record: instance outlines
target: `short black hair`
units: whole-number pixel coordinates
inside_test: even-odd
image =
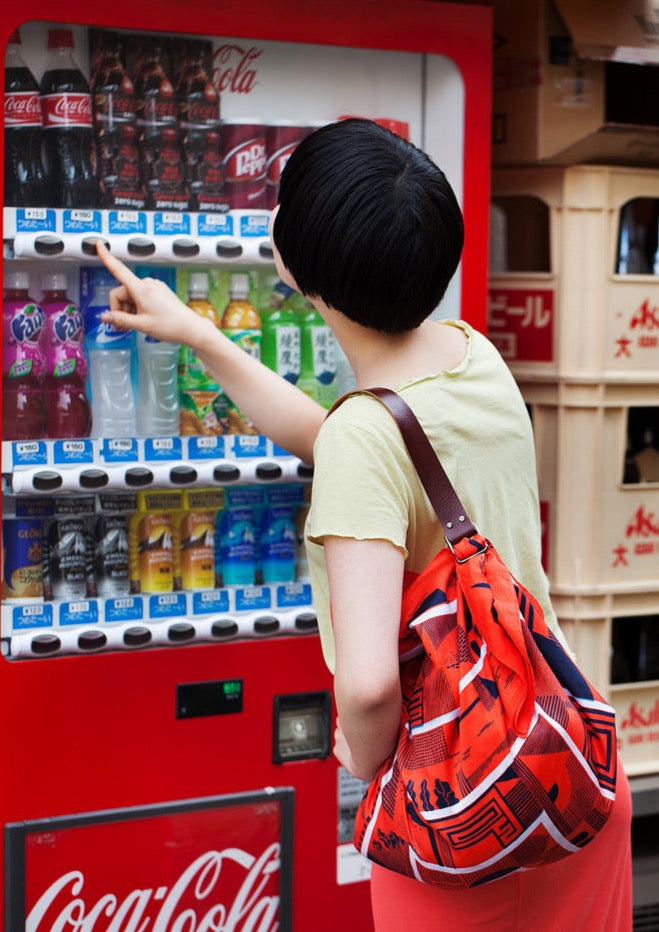
[[[463,219],[457,199],[443,172],[421,149],[370,120],[350,119],[326,125],[302,140],[290,157],[281,176],[278,211],[273,230],[275,245],[303,295],[316,297],[360,324],[382,332],[397,333],[414,329],[426,319],[440,302],[460,260],[464,238]]]

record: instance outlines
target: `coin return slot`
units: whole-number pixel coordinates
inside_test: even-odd
[[[331,714],[331,698],[328,690],[314,693],[301,693],[275,696],[273,707],[274,718],[273,729],[273,762],[278,763],[328,757],[330,752]]]

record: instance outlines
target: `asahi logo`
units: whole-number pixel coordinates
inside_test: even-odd
[[[254,47],[246,48],[231,44],[225,44],[217,48],[213,54],[213,81],[219,93],[225,92],[246,94],[251,92],[258,83],[257,74],[254,63],[262,55],[262,50]]]
[[[6,126],[40,126],[42,122],[41,104],[39,94],[34,92],[16,92],[6,94],[4,105],[4,120]]]
[[[124,895],[117,895],[110,891],[104,893],[94,902],[85,899],[85,876],[83,870],[71,870],[58,877],[43,893],[30,911],[25,924],[26,932],[51,932],[55,929],[83,932],[206,932],[276,932],[279,928],[279,896],[265,894],[266,888],[280,869],[280,845],[272,842],[258,858],[240,848],[227,848],[222,851],[211,850],[197,857],[170,886],[137,888]],[[235,872],[236,866],[245,872],[239,888],[226,889],[225,870]]]
[[[92,118],[91,95],[82,93],[66,94],[60,94],[46,95],[41,98],[43,124],[45,128],[64,126],[92,126]]]

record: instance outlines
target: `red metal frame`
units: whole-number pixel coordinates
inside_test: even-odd
[[[0,771],[1,823],[113,807],[128,806],[288,784],[296,788],[294,884],[294,926],[297,932],[334,932],[339,927],[367,932],[370,922],[366,883],[335,887],[337,766],[333,759],[272,765],[272,702],[274,694],[329,689],[332,681],[323,663],[316,635],[219,645],[207,645],[0,663],[0,698],[4,763]],[[485,331],[490,147],[491,12],[487,7],[416,0],[401,3],[390,0],[339,0],[310,7],[302,0],[280,0],[276,5],[259,0],[211,0],[182,4],[176,0],[114,0],[113,4],[70,0],[55,7],[45,0],[32,0],[29,7],[7,6],[0,15],[0,48],[4,48],[12,31],[26,21],[59,19],[91,25],[388,49],[445,54],[453,60],[463,74],[465,90],[464,147],[464,208],[466,232],[462,280],[462,316]],[[243,714],[184,720],[175,719],[175,684],[237,677],[244,679]]]

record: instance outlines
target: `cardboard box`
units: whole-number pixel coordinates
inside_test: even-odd
[[[521,5],[517,0],[494,0],[495,49],[494,54],[493,165],[568,164],[591,162],[659,166],[659,13],[650,7],[651,0],[603,0],[595,7],[587,0],[529,0]]]

